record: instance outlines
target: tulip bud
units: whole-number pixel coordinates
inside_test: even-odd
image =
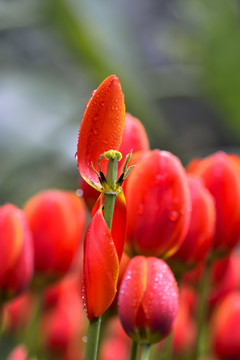
[[[163,256],[167,257],[173,254],[179,247],[183,240],[189,225],[190,205],[191,207],[188,185],[184,170],[179,160],[174,155],[165,151],[156,150],[138,154],[136,166],[131,173],[125,186],[125,190],[128,221],[126,251],[129,255],[139,254],[147,256]]]
[[[200,178],[188,174],[188,183],[190,191],[192,207],[188,231],[181,246],[175,254],[169,259],[169,263],[172,269],[178,273],[194,266],[199,262],[203,261],[212,245],[215,228],[215,217],[216,219],[215,208],[213,198],[209,192],[204,186]]]
[[[132,150],[133,154],[139,151],[145,151],[149,150],[149,142],[146,131],[142,124],[139,120],[128,113],[126,113],[125,124],[123,132],[122,141],[119,151],[120,151],[122,155],[122,159],[119,163],[119,167],[120,169],[122,164],[123,166],[124,160],[127,155]]]
[[[206,187],[214,198],[216,210],[216,224],[215,235],[213,241],[213,245],[214,251],[222,255],[230,251],[238,242],[240,234],[240,182],[239,169],[236,163],[232,158],[232,157],[222,152],[218,152],[202,160],[195,161],[193,165],[189,164],[189,171],[194,174],[200,176],[203,180]]]
[[[12,204],[6,204],[0,208],[0,245],[1,249],[0,256],[0,292],[2,300],[22,291],[28,284],[32,276],[33,270],[33,259],[32,236],[30,230],[23,212]]]
[[[38,274],[45,274],[49,276],[58,276],[64,274],[69,268],[78,250],[80,242],[82,238],[86,222],[86,209],[82,199],[78,197],[73,193],[59,190],[48,190],[37,194],[27,201],[24,210],[33,234],[33,240],[35,260],[35,269]]]
[[[172,273],[166,263],[159,259],[151,257],[146,258],[142,256],[137,256],[132,259],[129,264],[121,284],[118,304],[119,308],[119,317],[124,329],[128,335],[138,342],[151,344],[159,341],[169,334],[174,324],[176,318],[178,306],[178,290],[176,282]]]
[[[212,316],[211,327],[212,339],[212,343],[214,351],[218,358],[222,360],[236,359],[240,359],[240,292],[232,292],[226,297],[219,304],[216,308]]]

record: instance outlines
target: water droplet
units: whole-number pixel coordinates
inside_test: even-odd
[[[78,197],[82,197],[83,195],[83,190],[82,189],[78,189],[76,190],[76,194]]]
[[[170,220],[172,221],[176,221],[179,215],[179,213],[177,211],[173,210],[170,215]]]
[[[96,135],[97,135],[98,132],[94,126],[93,128],[93,134]]]
[[[95,89],[92,93],[92,96],[94,96],[96,92],[96,91]]]
[[[101,102],[100,105],[102,107],[104,107],[104,102]]]
[[[83,342],[86,343],[87,343],[88,337],[87,336],[83,336],[82,339]]]
[[[75,157],[76,160],[78,160],[78,153],[76,152],[74,157]]]
[[[88,107],[91,100],[92,99],[89,99],[86,104],[86,107]]]

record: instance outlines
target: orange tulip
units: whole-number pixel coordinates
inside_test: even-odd
[[[84,113],[79,132],[77,153],[76,154],[80,173],[84,180],[100,191],[101,187],[98,176],[91,167],[91,162],[96,170],[98,167],[98,160],[101,154],[110,150],[118,150],[121,144],[123,130],[125,119],[125,111],[124,96],[122,92],[120,83],[118,79],[114,74],[103,81],[101,85],[93,93],[92,97],[87,104],[87,107]],[[103,159],[101,164],[103,174],[106,174],[107,164],[107,159]]]

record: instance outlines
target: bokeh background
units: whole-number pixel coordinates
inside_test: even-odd
[[[85,105],[93,90],[110,74],[116,74],[120,79],[125,97],[127,110],[142,121],[148,133],[152,147],[172,151],[186,164],[192,157],[203,156],[217,150],[233,151],[239,153],[240,133],[240,1],[227,0],[68,0],[0,0],[0,203],[11,202],[21,206],[29,196],[44,188],[76,189],[78,180],[75,156],[78,132]]]

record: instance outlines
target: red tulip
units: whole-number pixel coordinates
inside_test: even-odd
[[[110,150],[118,150],[121,144],[125,118],[125,111],[124,96],[122,92],[120,83],[118,79],[114,74],[103,81],[101,85],[93,93],[92,97],[87,104],[87,107],[84,114],[79,132],[77,154],[78,166],[81,176],[91,185],[100,190],[101,188],[97,174],[91,169],[91,162],[96,170],[98,167],[98,160],[101,154]],[[107,160],[103,159],[101,163],[103,173],[106,174],[107,164]]]
[[[101,347],[100,356],[100,360],[120,360],[127,359],[130,349],[130,340],[124,331],[121,325],[120,321],[118,317],[114,317],[107,322],[107,327],[105,331],[105,335],[104,340]]]
[[[233,292],[223,299],[223,300],[216,308],[213,314],[211,326],[212,336],[212,342],[214,351],[217,356],[222,360],[227,360],[231,359],[238,360],[240,359],[240,292]]]
[[[133,154],[140,151],[145,151],[149,149],[149,143],[146,132],[143,126],[140,121],[136,118],[127,113],[126,112],[125,124],[122,137],[122,142],[119,150],[122,154],[122,158],[118,164],[118,176],[121,176],[122,167],[125,159],[128,153],[132,150]],[[92,209],[99,196],[99,192],[85,181],[81,181],[80,187],[83,192],[83,197],[87,205],[90,210]]]
[[[119,316],[124,329],[133,339],[141,343],[155,343],[167,336],[171,330],[174,324],[176,318],[178,306],[178,290],[176,282],[172,273],[166,263],[159,259],[151,257],[146,258],[142,256],[137,256],[132,259],[129,264],[120,288],[119,301]]]
[[[119,167],[120,169],[122,164],[123,165],[124,160],[128,153],[132,150],[133,154],[139,151],[145,151],[149,150],[149,141],[145,129],[140,121],[135,117],[128,113],[126,113],[125,124],[123,132],[122,141],[119,151],[120,151],[122,155],[122,159],[119,163]]]
[[[185,354],[190,352],[193,347],[195,343],[197,331],[196,326],[192,312],[192,304],[185,300],[189,298],[189,296],[195,295],[188,290],[190,289],[181,288],[180,291],[180,298],[177,316],[176,321],[173,332],[173,350],[175,354]]]
[[[84,304],[89,320],[91,321],[99,316],[106,311],[113,301],[117,290],[117,283],[119,272],[119,263],[122,255],[125,236],[125,230],[126,216],[122,202],[123,200],[119,194],[117,197],[113,220],[112,230],[110,231],[104,218],[101,207],[95,212],[87,230],[84,242],[83,284],[83,290]]]
[[[54,276],[63,274],[69,269],[78,250],[86,223],[86,209],[82,199],[71,192],[56,190],[48,190],[39,193],[29,199],[24,208],[26,216],[33,234],[33,242],[35,254],[35,269],[37,273],[43,273]]]
[[[175,156],[168,152],[157,150],[135,154],[137,159],[136,166],[131,173],[124,187],[126,197],[128,221],[126,252],[132,255],[136,254],[160,256],[170,256],[178,249],[183,240],[189,225],[190,205],[190,199],[186,176],[183,168],[180,162]]]
[[[27,325],[31,314],[31,312],[33,301],[32,296],[30,292],[27,292],[17,297],[11,301],[6,303],[4,306],[3,311],[4,316],[6,320],[6,327],[11,333],[21,331],[26,328]]]
[[[23,212],[12,204],[6,204],[0,208],[0,244],[1,248],[0,257],[0,292],[3,298],[19,292],[25,288],[31,279],[33,271],[33,260],[32,237],[30,230]]]
[[[238,242],[240,234],[240,179],[238,166],[234,160],[228,155],[222,152],[218,152],[202,160],[198,160],[194,165],[195,166],[189,165],[189,171],[199,176],[203,179],[205,185],[212,195],[215,201],[216,211],[216,226],[213,244],[214,249],[218,252],[223,253],[229,252]]]
[[[177,272],[179,265],[182,270],[186,270],[187,267],[191,267],[204,260],[208,252],[211,247],[215,229],[215,218],[216,218],[214,202],[212,197],[208,190],[204,186],[200,178],[190,175],[188,177],[188,183],[190,191],[192,206],[189,228],[182,244],[178,250],[168,261]]]
[[[212,264],[211,273],[211,288],[209,298],[210,305],[215,305],[219,302],[229,293],[238,289],[240,282],[239,283],[240,277],[240,264],[238,255],[236,253],[232,253],[231,255],[225,258],[221,259],[217,261]]]
[[[49,351],[54,352],[58,351],[60,353],[66,352],[76,338],[79,340],[83,335],[83,330],[86,324],[85,323],[86,318],[81,306],[82,302],[79,290],[79,285],[76,276],[72,278],[68,276],[56,286],[47,289],[45,296],[45,306],[41,324],[41,332],[44,341],[44,345]],[[52,301],[54,297],[56,301]]]

